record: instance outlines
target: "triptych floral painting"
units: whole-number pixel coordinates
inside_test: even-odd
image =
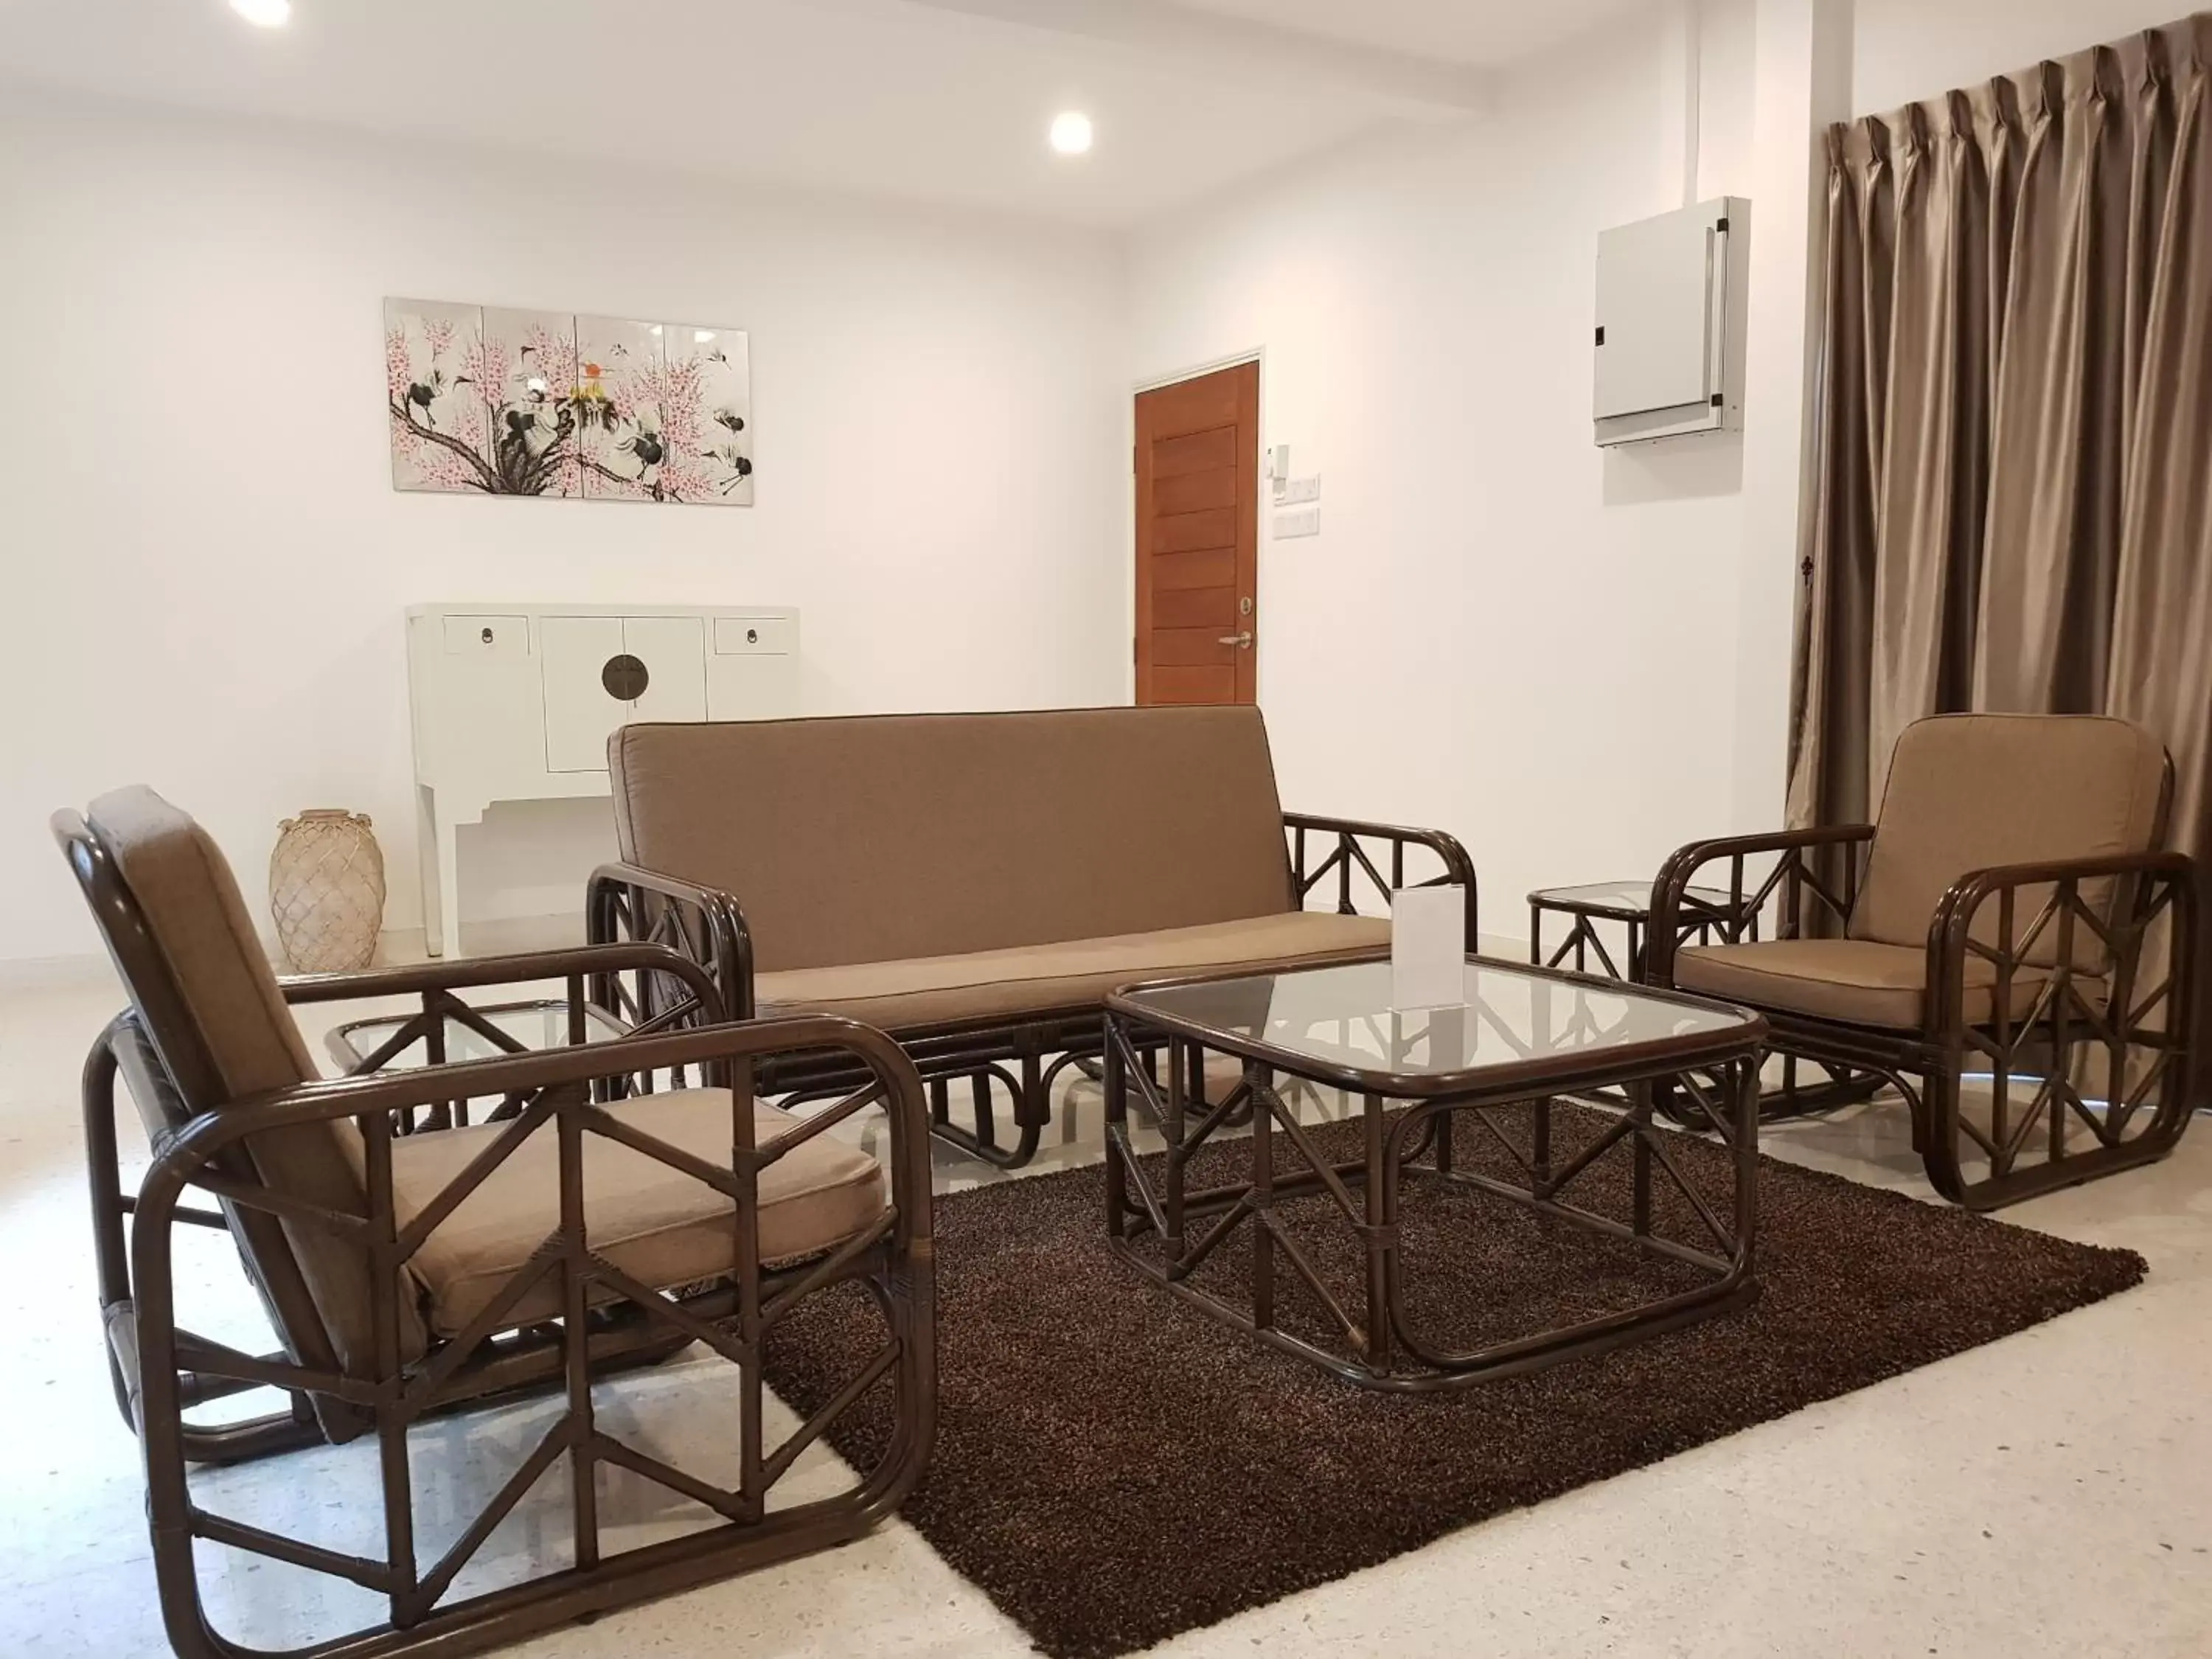
[[[750,507],[753,497],[748,343],[744,331],[387,298],[384,307],[388,404],[394,487],[403,490],[592,498]]]

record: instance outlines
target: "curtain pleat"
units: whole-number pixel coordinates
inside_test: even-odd
[[[1793,825],[1865,822],[1875,811],[1894,739],[1912,720],[1943,711],[2110,712],[2136,721],[2164,740],[2178,765],[2172,843],[2204,859],[2212,854],[2212,12],[1829,131],[1825,344],[1818,396],[1815,497],[1797,631],[1788,812]]]
[[[2163,250],[2143,282],[2142,324],[2126,455],[2108,707],[2162,736],[2178,759],[2176,817],[2180,844],[2203,856],[2212,852],[2212,813],[2206,802],[2212,752],[2212,239],[2204,222],[2212,214],[2212,121],[2208,121],[2206,71],[2212,51],[2173,64],[2171,78],[2143,88],[2138,96],[2156,119],[2140,122],[2139,131],[2170,135],[2141,165],[2156,210],[2144,214],[2145,239]],[[2212,47],[2211,28],[2197,43]]]

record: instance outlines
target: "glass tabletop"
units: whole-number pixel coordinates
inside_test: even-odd
[[[1529,893],[1529,902],[1555,908],[1579,909],[1642,918],[1649,914],[1652,889],[1650,882],[1614,881],[1544,889]],[[1696,906],[1726,914],[1735,903],[1731,894],[1724,890],[1694,885],[1685,889],[1684,896]]]
[[[1719,1053],[1759,1036],[1760,1017],[1728,1006],[1543,973],[1478,957],[1465,963],[1464,1005],[1412,1011],[1393,1007],[1391,964],[1384,959],[1256,975],[1135,988],[1113,994],[1109,1006],[1247,1057],[1357,1077],[1382,1091],[1493,1071],[1539,1079],[1631,1058],[1632,1049],[1699,1055]]]
[[[568,1046],[568,1005],[558,1000],[485,1006],[471,1011],[479,1019],[530,1050]],[[349,1069],[369,1056],[421,1015],[419,1011],[347,1023],[329,1033],[328,1048],[334,1059]],[[513,1053],[469,1024],[447,1014],[443,1018],[444,1063],[479,1060]],[[604,1042],[627,1035],[625,1027],[595,1006],[586,1006],[585,1042]],[[386,1061],[383,1069],[410,1069],[430,1064],[428,1043],[419,1037]]]

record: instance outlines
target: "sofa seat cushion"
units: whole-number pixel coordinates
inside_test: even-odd
[[[760,1012],[829,1012],[901,1033],[956,1020],[989,1020],[1098,1006],[1109,991],[1131,981],[1184,974],[1244,972],[1334,959],[1389,945],[1388,920],[1314,912],[1289,912],[1234,921],[1010,949],[835,967],[763,973],[755,981]]]
[[[1923,1024],[1926,950],[1856,939],[1784,940],[1682,949],[1676,954],[1674,977],[1677,988],[1729,1000],[1850,1024],[1915,1031]],[[1970,956],[1966,962],[1966,1017],[1970,1024],[1985,1024],[1993,1018],[1995,969],[1988,961]],[[2050,975],[2025,969],[2014,975],[2011,1000],[2014,1018],[2029,1014]]]
[[[586,1133],[582,1148],[586,1235],[592,1249],[645,1285],[664,1290],[713,1279],[734,1270],[730,1200],[691,1176],[603,1135]],[[535,1131],[435,1228],[410,1265],[425,1295],[431,1328],[447,1338],[462,1332],[559,1224],[558,1127],[550,1121]],[[828,1250],[872,1225],[888,1208],[882,1172],[874,1159],[825,1133],[785,1154],[759,1175],[759,1242],[763,1263],[793,1261]],[[676,1091],[616,1103],[610,1113],[647,1134],[721,1168],[729,1168],[732,1131],[730,1091],[706,1088]],[[403,1228],[508,1126],[494,1123],[404,1136],[392,1143],[393,1187],[398,1218]],[[558,1268],[547,1273],[501,1322],[502,1327],[558,1316],[564,1293]],[[802,1121],[763,1103],[753,1107],[756,1145],[765,1145]]]

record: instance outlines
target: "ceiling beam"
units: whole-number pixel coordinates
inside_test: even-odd
[[[1172,59],[1178,67],[1266,84],[1360,91],[1413,113],[1462,113],[1486,108],[1490,88],[1486,73],[1472,66],[1313,35],[1274,24],[1226,15],[1164,0],[908,0],[908,3],[1103,43],[1146,60]]]

